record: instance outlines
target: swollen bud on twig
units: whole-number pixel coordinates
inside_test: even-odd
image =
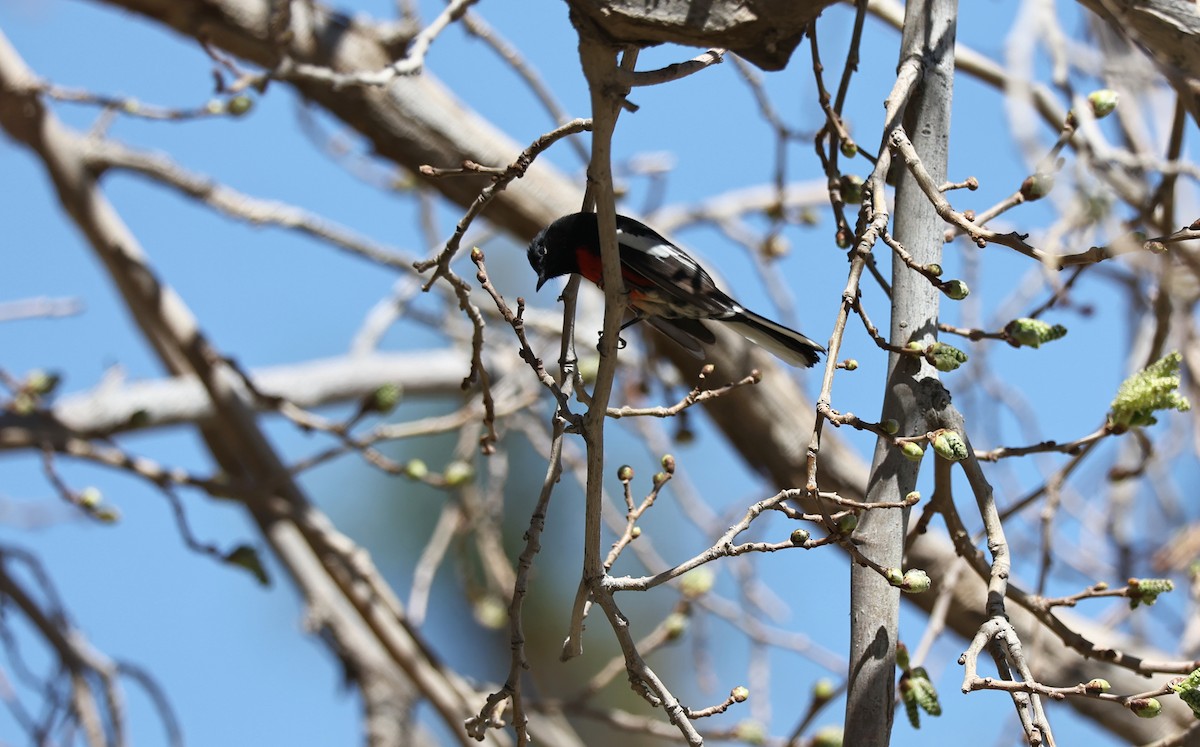
[[[1179,697],[1183,702],[1189,706],[1196,718],[1200,718],[1200,669],[1196,669],[1180,681],[1168,685]]]
[[[844,736],[842,727],[838,726],[827,726],[822,728],[813,736],[812,747],[843,747]]]
[[[734,729],[735,738],[750,745],[762,745],[766,743],[767,735],[766,728],[761,722],[751,719],[745,719],[737,724]]]
[[[901,675],[899,686],[901,698],[904,703],[908,717],[914,728],[919,728],[919,708],[932,716],[938,716],[942,713],[936,690],[926,671],[923,667],[915,667]]]
[[[911,442],[904,442],[901,446],[901,450],[904,456],[911,461],[919,462],[923,459],[924,450],[919,443]]]
[[[964,441],[958,432],[948,429],[941,429],[935,433],[932,445],[936,454],[947,461],[960,461],[967,458],[968,452]]]
[[[241,116],[246,114],[253,108],[253,99],[245,95],[239,95],[229,100],[227,107],[228,113],[234,116]]]
[[[1119,103],[1119,93],[1110,89],[1100,89],[1090,93],[1087,98],[1092,110],[1093,116],[1097,119],[1101,119],[1107,116],[1113,112]]]
[[[966,283],[959,279],[953,279],[945,282],[942,286],[941,289],[949,299],[959,301],[964,300],[969,294],[969,288]]]
[[[665,472],[669,474],[674,474],[676,465],[673,455],[668,454],[661,457],[661,464]]]
[[[1065,337],[1067,330],[1063,325],[1051,325],[1041,320],[1029,318],[1018,318],[1008,323],[1004,329],[1005,334],[1013,341],[1022,346],[1037,348],[1042,344]]]
[[[730,693],[730,699],[736,703],[741,703],[746,701],[750,697],[750,692],[746,686],[735,686]]]
[[[895,435],[899,432],[900,424],[895,418],[889,418],[881,421],[880,426],[883,431],[889,435]]]
[[[916,594],[926,592],[931,586],[931,580],[926,572],[920,569],[910,569],[904,573],[902,581],[899,587],[903,593]]]
[[[377,387],[369,396],[368,401],[364,403],[364,411],[372,411],[386,414],[392,411],[398,404],[402,397],[402,389],[398,384],[389,383]]]
[[[422,480],[428,476],[428,468],[425,462],[419,459],[410,459],[404,467],[404,473],[406,477],[415,480]]]
[[[958,348],[941,342],[935,342],[930,346],[927,356],[932,358],[932,363],[939,371],[946,372],[954,371],[969,359],[967,354]]]
[[[859,521],[858,515],[853,513],[846,513],[839,517],[836,522],[836,527],[841,534],[849,534],[856,529]]]
[[[864,192],[862,178],[854,174],[846,174],[841,177],[839,183],[843,199],[846,204],[850,204],[857,205],[862,203]]]
[[[633,478],[634,472],[632,467],[629,465],[623,465],[617,469],[617,474],[618,480],[623,483],[629,483]]]
[[[61,380],[60,374],[54,372],[50,372],[40,369],[36,369],[28,374],[24,383],[25,388],[32,393],[40,397],[46,396],[52,393],[57,387]]]
[[[506,605],[495,596],[487,595],[478,600],[474,605],[472,610],[476,621],[482,626],[491,630],[498,630],[504,627],[508,621],[508,611]]]
[[[96,519],[103,523],[109,524],[113,524],[120,521],[121,515],[119,509],[113,506],[103,506],[97,508],[92,511],[91,515]]]
[[[1043,198],[1051,192],[1054,186],[1055,178],[1052,173],[1041,172],[1036,174],[1031,175],[1025,179],[1021,186],[1020,191],[1021,196],[1027,201],[1034,201]]]
[[[715,583],[715,576],[711,570],[705,567],[701,567],[692,570],[683,575],[680,581],[680,592],[687,599],[696,599],[708,593],[713,587]]]
[[[1132,427],[1152,425],[1157,422],[1154,413],[1160,410],[1174,409],[1180,411],[1188,411],[1191,407],[1189,400],[1177,391],[1181,383],[1179,371],[1182,356],[1177,352],[1172,352],[1143,370],[1127,378],[1121,385],[1110,407],[1108,422],[1111,429],[1122,431]]]
[[[827,678],[821,678],[816,681],[812,688],[812,698],[817,703],[823,703],[828,701],[833,698],[836,693],[836,687],[833,681]]]
[[[102,492],[97,488],[93,486],[89,486],[78,493],[77,500],[80,505],[86,508],[95,508],[100,505],[103,499]]]
[[[686,616],[678,612],[675,612],[668,615],[664,622],[664,629],[667,640],[677,640],[686,632],[688,625],[688,620]]]
[[[1160,595],[1174,590],[1174,584],[1170,579],[1160,578],[1153,578],[1143,579],[1131,578],[1128,583],[1129,587],[1129,595],[1131,602],[1131,609],[1136,609],[1141,603],[1151,607]]]
[[[1084,689],[1090,693],[1098,693],[1107,692],[1111,689],[1111,685],[1108,680],[1101,678],[1093,678],[1093,679],[1084,684]]]
[[[796,529],[791,532],[789,539],[792,544],[798,546],[804,545],[810,538],[810,533],[804,529]]]
[[[474,469],[469,463],[459,460],[455,460],[446,466],[444,473],[444,479],[447,486],[452,487],[459,487],[464,485],[473,479],[475,474]]]
[[[839,148],[842,155],[848,158],[852,158],[856,156],[858,152],[858,147],[853,141],[843,140],[840,144]]]
[[[943,269],[941,265],[937,263],[931,263],[924,265],[925,272],[935,276],[941,276],[943,273]]]
[[[243,544],[236,547],[223,556],[223,561],[227,564],[241,568],[250,572],[260,584],[265,586],[269,585],[269,578],[256,549],[252,546]]]
[[[1154,718],[1160,714],[1162,708],[1161,703],[1155,698],[1151,697],[1149,698],[1137,698],[1129,701],[1127,705],[1134,714],[1141,718]]]

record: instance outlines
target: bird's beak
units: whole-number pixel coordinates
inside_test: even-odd
[[[535,290],[539,292],[541,288],[548,279],[548,278],[540,274]]]

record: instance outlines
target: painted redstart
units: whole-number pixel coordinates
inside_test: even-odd
[[[713,320],[726,323],[749,340],[795,366],[811,367],[819,361],[818,353],[825,352],[824,348],[804,335],[748,310],[718,288],[708,273],[688,254],[647,226],[629,217],[616,215],[616,235],[619,246],[622,275],[628,292],[628,303],[635,316],[622,329],[643,319],[699,358],[705,355],[700,343],[713,344],[716,336],[700,320]],[[568,215],[556,220],[535,237],[528,249],[529,262],[538,275],[537,290],[550,278],[576,273],[602,288],[599,234],[596,214],[587,212]]]

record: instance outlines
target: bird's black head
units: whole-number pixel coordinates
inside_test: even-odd
[[[559,218],[540,232],[529,245],[527,256],[531,266],[538,275],[537,290],[551,278],[579,271],[576,250],[581,247],[589,247],[598,245],[598,230],[594,213],[576,213]]]

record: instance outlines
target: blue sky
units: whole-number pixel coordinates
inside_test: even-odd
[[[99,650],[151,670],[170,697],[190,744],[353,744],[359,740],[358,705],[327,650],[303,632],[299,601],[285,582],[263,589],[252,578],[184,549],[162,496],[119,474],[63,462],[60,471],[72,486],[98,485],[123,518],[115,526],[98,526],[59,503],[34,456],[0,456],[0,541],[32,549],[41,557],[76,622]],[[277,229],[246,227],[132,177],[107,179],[106,192],[149,253],[159,275],[177,290],[219,348],[251,368],[340,355],[371,306],[389,293],[396,275]],[[118,366],[128,380],[162,376],[89,249],[59,210],[44,173],[28,152],[0,144],[0,175],[5,233],[0,301],[39,296],[78,298],[86,309],[80,316],[0,324],[0,366],[15,376],[39,367],[64,373],[63,392],[87,391]],[[376,190],[315,149],[296,127],[298,101],[284,86],[275,85],[247,117],[169,124],[117,118],[109,134],[145,149],[168,151],[180,163],[252,195],[293,203],[412,253],[424,253],[412,196]],[[0,28],[36,73],[56,83],[168,106],[197,106],[212,96],[209,64],[202,51],[142,21],[91,3],[11,0],[0,5]],[[634,92],[640,111],[624,115],[615,141],[621,158],[669,151],[674,157],[665,203],[696,202],[770,177],[770,131],[752,112],[753,99],[729,63],[678,83]],[[1040,414],[1046,438],[1077,438],[1096,427],[1123,375],[1124,311],[1106,281],[1084,281],[1077,293],[1096,313],[1049,318],[1072,327],[1068,338],[1038,351],[991,347],[990,366]],[[365,471],[350,458],[307,474],[303,486],[348,534],[363,543],[401,592],[443,495]],[[981,177],[980,191],[954,199],[980,209],[1012,192],[1027,171],[1007,136],[1004,101],[981,85],[961,77],[956,89],[951,178]],[[454,29],[438,39],[428,59],[429,69],[518,142],[529,142],[552,125],[514,76],[481,45]],[[588,100],[563,2],[531,0],[520,5],[482,2],[478,10],[531,58],[572,116],[586,116]],[[788,231],[793,250],[778,269],[798,287],[794,314],[810,337],[827,340],[845,278],[845,256],[834,247],[827,210],[814,229]],[[948,743],[968,728],[1017,734],[1011,707],[1000,694],[959,695],[961,641],[945,639],[929,661],[947,713],[915,733],[898,718],[894,745]],[[828,551],[765,561],[766,581],[786,589],[797,578],[822,578],[811,610],[788,622],[840,655],[846,642],[845,558]],[[451,573],[443,573],[425,629],[439,651],[478,678],[500,678],[507,645],[474,625]],[[703,417],[695,417],[699,441],[675,450],[680,465],[720,511],[732,512],[772,491],[727,452]],[[899,37],[872,21],[848,112],[863,147],[874,148]],[[857,326],[848,334],[845,352],[861,361],[859,372],[838,377],[834,406],[867,416],[878,411],[884,360]],[[738,297],[766,313],[774,311],[746,256],[711,230],[683,231],[679,237],[719,268]],[[809,132],[820,124],[805,46],[788,71],[767,75],[767,86],[783,116]],[[184,501],[194,533],[223,547],[254,540],[254,530],[236,508],[185,492]],[[964,2],[959,39],[1000,60],[1013,5],[999,2]],[[121,439],[128,450],[202,473],[211,468],[193,432],[175,429]],[[569,587],[577,564],[578,514],[566,499],[551,517],[543,572]],[[772,732],[789,729],[793,705],[823,671],[808,661],[784,654],[775,669]],[[745,645],[715,623],[707,633],[720,649],[716,692],[680,682],[692,702],[716,702],[745,676]],[[987,310],[1028,279],[1029,261],[989,248],[977,297]],[[488,247],[491,269],[506,296],[534,295],[521,247],[501,240]],[[844,8],[834,8],[819,23],[829,80],[836,80],[852,18]],[[158,744],[161,730],[141,692],[129,688],[133,744]],[[1058,707],[1051,712],[1061,743],[1117,744]],[[319,441],[273,421],[268,430],[280,450],[293,457],[316,450]],[[437,344],[438,338],[414,324],[388,333],[386,348],[417,349]],[[654,460],[630,439],[616,438],[613,458],[650,475]],[[790,149],[794,181],[821,178],[809,144]],[[56,115],[80,130],[94,126],[98,112],[86,106],[56,105]],[[443,463],[448,441],[399,446],[397,453]],[[661,46],[642,53],[642,68],[690,58],[693,51]],[[664,667],[685,681],[693,643],[671,651]],[[1014,416],[1002,414],[993,426],[1009,446],[1024,440]],[[453,406],[446,401],[406,404],[396,417],[411,418]],[[1050,210],[1034,204],[1013,218],[1030,228],[1045,225]],[[545,156],[570,173],[581,174],[574,152],[561,146]],[[675,600],[660,598],[627,603],[651,620]],[[1011,484],[1034,485],[1036,468],[1023,466],[1002,473]],[[886,326],[886,303],[873,287],[865,298],[877,323]],[[679,510],[667,503],[646,525],[668,531]],[[0,744],[19,744],[11,716],[0,710]],[[904,611],[905,640],[919,639],[924,618]],[[960,242],[947,249],[948,277],[963,271]],[[436,213],[447,237],[460,211],[443,205]],[[663,543],[682,557],[701,548],[697,539]],[[611,642],[603,624],[595,620],[588,631],[600,650]],[[354,9],[386,18],[390,2],[354,4]],[[1105,466],[1098,461],[1082,472],[1083,484],[1097,484]],[[842,430],[838,432],[869,452],[871,440]],[[526,452],[519,464],[540,476],[541,466]],[[45,666],[44,653],[26,644],[34,665]],[[1078,589],[1087,581],[1067,574],[1063,588]],[[647,187],[630,179],[633,206]],[[818,723],[841,720],[836,705]],[[544,291],[536,302],[550,306],[554,294]],[[1095,374],[1077,376],[1082,360]],[[441,4],[425,2],[428,19]],[[733,591],[726,575],[718,589]]]

